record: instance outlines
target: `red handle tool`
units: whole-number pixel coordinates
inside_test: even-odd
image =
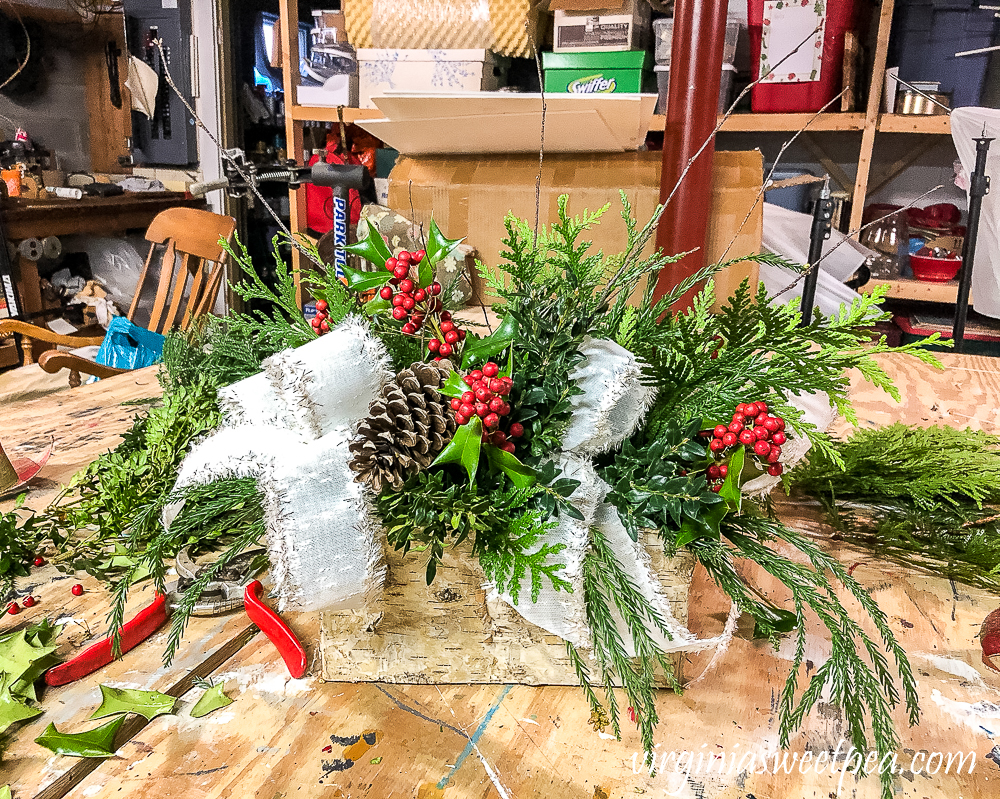
[[[275,646],[282,657],[292,678],[299,679],[305,674],[307,666],[305,650],[293,632],[275,612],[261,600],[259,593],[264,589],[260,581],[254,580],[246,586],[244,597],[245,611],[250,619],[268,638]]]
[[[90,647],[69,661],[51,668],[45,674],[45,683],[50,686],[58,686],[67,684],[88,675],[113,661],[112,638],[108,637]],[[169,614],[166,594],[158,594],[152,603],[121,627],[120,640],[120,648],[122,653],[129,651],[150,636],[166,622]]]

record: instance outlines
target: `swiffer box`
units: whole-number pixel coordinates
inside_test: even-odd
[[[501,262],[502,239],[506,236],[504,217],[508,211],[528,221],[535,218],[535,183],[539,167],[537,154],[500,156],[401,157],[390,175],[388,206],[426,226],[432,217],[448,238],[465,237],[487,267],[496,269]],[[574,215],[612,204],[602,220],[586,234],[594,252],[617,253],[623,250],[627,232],[620,214],[619,188],[624,190],[641,225],[653,215],[660,196],[661,152],[639,152],[616,154],[546,154],[542,170],[540,204],[542,224],[556,222],[558,196],[569,194],[569,212]],[[727,258],[760,252],[762,233],[762,204],[756,201],[763,181],[763,160],[760,150],[740,152],[716,152],[714,158],[711,214],[706,243],[706,263],[719,259],[731,244]],[[717,295],[721,304],[745,277],[757,282],[757,264],[743,263],[722,272],[716,279]],[[646,252],[651,253],[655,246],[651,241]],[[483,296],[485,303],[496,298]]]
[[[546,92],[587,94],[606,93],[637,93],[647,90],[653,90],[652,56],[646,51],[630,51],[626,52],[609,52],[543,53],[544,88]]]
[[[554,10],[553,46],[554,52],[643,50],[647,45],[650,28],[650,7],[647,0],[571,0],[552,0],[549,7]]]

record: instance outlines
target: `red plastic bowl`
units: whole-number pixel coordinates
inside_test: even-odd
[[[946,282],[954,279],[962,266],[962,261],[961,257],[951,258],[937,258],[912,254],[910,258],[910,264],[916,279],[931,282]]]

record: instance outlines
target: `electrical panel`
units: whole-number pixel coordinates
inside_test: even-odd
[[[194,119],[167,81],[167,72],[192,106],[192,48],[191,0],[123,0],[129,53],[147,66],[151,72],[143,69],[149,91],[143,93],[146,104],[152,111],[151,116],[133,108],[132,117],[134,162],[139,165],[188,165],[197,162],[197,129]],[[162,40],[164,59],[156,43],[157,39]]]

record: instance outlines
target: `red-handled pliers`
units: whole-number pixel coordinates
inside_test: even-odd
[[[260,599],[263,587],[259,580],[240,582],[222,580],[209,583],[192,611],[192,615],[206,616],[221,615],[243,607],[251,621],[260,629],[277,648],[293,678],[301,678],[305,673],[307,664],[305,650],[292,631],[273,610]],[[168,586],[166,593],[158,594],[152,603],[123,625],[120,632],[120,653],[129,651],[154,633],[165,623],[180,600],[183,588],[195,579],[198,571],[185,549],[176,557],[176,566],[180,579]],[[113,661],[112,638],[108,637],[88,648],[70,660],[47,670],[44,681],[51,686],[65,685],[92,673]]]

